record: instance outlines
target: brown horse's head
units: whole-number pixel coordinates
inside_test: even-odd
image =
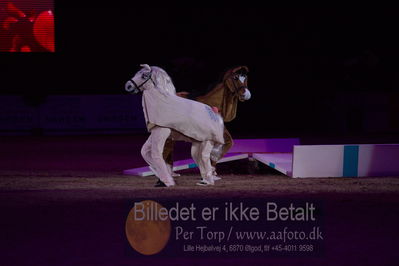
[[[248,74],[249,70],[247,66],[240,66],[231,69],[226,72],[223,78],[223,82],[228,89],[234,94],[238,96],[241,100],[245,100],[245,93],[249,93],[248,86]]]

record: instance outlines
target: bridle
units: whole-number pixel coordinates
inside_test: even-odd
[[[136,87],[134,88],[138,90],[143,86],[144,86],[150,79],[153,83],[155,87],[156,85],[152,78],[152,69],[149,73],[148,77],[144,80],[144,82],[139,85],[137,85],[135,81],[134,81],[132,77],[130,80],[133,84]],[[144,76],[144,73],[143,74]]]
[[[234,83],[233,81],[234,90],[234,94],[237,94],[239,97],[240,95],[238,95],[240,91],[242,89],[247,89],[247,85],[246,87],[244,84],[241,86],[237,86],[235,81]],[[229,79],[232,78],[235,80],[238,80],[237,75],[241,75],[240,74],[236,72],[232,72],[234,73],[230,74]],[[245,76],[247,76],[246,73]]]

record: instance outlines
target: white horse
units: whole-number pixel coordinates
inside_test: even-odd
[[[214,185],[214,178],[210,158],[211,151],[224,143],[223,135],[224,127],[223,120],[220,115],[214,112],[209,106],[202,103],[182,98],[176,95],[176,90],[169,75],[161,68],[144,64],[141,70],[137,72],[133,78],[126,82],[125,87],[125,91],[136,94],[143,91],[142,103],[145,119],[150,136],[144,144],[141,150],[141,154],[155,174],[162,181],[161,186],[174,186],[175,182],[172,176],[172,169],[165,162],[163,158],[163,152],[165,141],[169,138],[176,140],[188,141],[192,143],[191,152],[192,157],[200,169],[202,180],[198,185]]]

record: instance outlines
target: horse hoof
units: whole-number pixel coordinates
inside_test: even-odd
[[[173,178],[168,178],[164,181],[166,182],[162,182],[167,186],[165,187],[171,187],[176,185],[176,184]]]
[[[213,180],[216,181],[217,180],[221,180],[222,178],[218,176],[213,176]]]
[[[172,172],[171,176],[173,177],[177,177],[182,176],[180,174],[173,172]]]
[[[170,182],[172,183],[166,184],[167,187],[171,187],[176,185],[176,183],[174,182]]]
[[[200,182],[196,183],[197,185],[202,186],[214,185],[214,181],[212,180],[210,181],[206,179],[202,179]]]
[[[155,187],[167,187],[165,183],[158,179],[157,184],[156,182]]]
[[[173,183],[167,184],[161,181],[160,181],[156,183],[154,187],[170,187],[175,186],[175,183]]]

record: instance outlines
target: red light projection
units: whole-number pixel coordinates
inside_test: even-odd
[[[0,0],[0,52],[55,52],[54,21],[53,0],[38,0],[34,1],[20,0],[6,1]]]

